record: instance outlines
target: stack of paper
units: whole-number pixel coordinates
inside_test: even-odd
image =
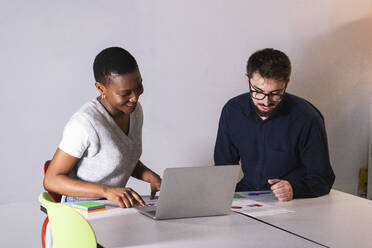
[[[105,204],[100,203],[96,202],[87,201],[85,202],[74,203],[72,206],[72,208],[88,213],[96,212],[100,211],[104,211],[106,208],[105,209]]]

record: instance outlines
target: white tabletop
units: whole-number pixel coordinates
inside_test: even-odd
[[[287,202],[278,202],[273,195],[267,195],[249,196],[250,199],[256,200],[290,210],[295,211],[291,213],[260,217],[258,219],[318,242],[327,246],[334,247],[372,247],[372,201],[341,192],[336,190],[332,190],[329,195],[316,198],[306,199],[297,199]]]
[[[238,247],[322,247],[310,241],[301,238],[284,231],[258,221],[249,217],[232,212],[228,215],[224,216],[190,218],[156,221],[139,213],[134,209],[123,209],[108,201],[99,201],[106,204],[106,211],[87,214],[83,214],[90,223],[95,231],[98,243],[106,247],[216,247],[225,247],[229,246]]]
[[[248,217],[233,213],[225,216],[164,220],[156,221],[140,214],[135,209],[121,209],[122,214],[115,214],[111,217],[97,218],[90,219],[89,221],[95,230],[98,242],[105,247],[212,247],[312,247],[322,247],[316,244],[255,220]]]
[[[372,201],[334,190],[330,194],[321,197],[308,199],[297,199],[287,202],[278,202],[273,194],[265,194],[253,196],[247,198],[293,211],[289,213],[253,218],[234,213],[224,216],[178,219],[156,221],[140,214],[134,209],[122,209],[107,201],[102,201],[107,204],[107,211],[93,213],[84,215],[93,227],[96,233],[98,242],[105,247],[226,247],[230,246],[235,247],[372,247]]]
[[[138,213],[133,209],[122,209],[108,205],[108,210],[87,215],[87,218],[94,228],[99,242],[106,247],[213,247],[322,247],[297,236],[301,236],[331,247],[372,247],[372,201],[361,198],[332,189],[330,194],[322,197],[309,199],[298,199],[288,202],[278,202],[273,195],[249,196],[252,199],[290,210],[294,212],[256,218],[259,220],[233,213],[227,216],[182,219],[155,221]],[[0,218],[2,222],[0,229],[0,247],[40,247],[40,230],[45,214],[40,211],[38,201],[1,204]]]

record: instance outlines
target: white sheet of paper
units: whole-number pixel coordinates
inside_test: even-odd
[[[234,199],[232,203],[232,207],[231,210],[237,212],[254,217],[265,216],[275,215],[280,214],[294,212],[294,211],[289,210],[282,208],[277,207],[264,203],[248,199],[242,198],[240,199]]]

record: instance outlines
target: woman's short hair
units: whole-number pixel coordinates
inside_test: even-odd
[[[109,76],[120,75],[133,72],[139,68],[135,59],[129,52],[122,48],[118,47],[110,47],[101,51],[95,58],[93,65],[94,76],[96,81],[101,83],[105,85],[109,83]]]

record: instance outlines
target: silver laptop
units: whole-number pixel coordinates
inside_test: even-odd
[[[230,210],[235,189],[238,178],[240,167],[239,165],[229,165],[227,166],[211,166],[197,167],[167,168],[164,172],[159,197],[157,202],[157,206],[148,206],[144,207],[138,206],[136,208],[139,212],[156,220],[165,219],[193,217],[223,215],[228,214]]]

